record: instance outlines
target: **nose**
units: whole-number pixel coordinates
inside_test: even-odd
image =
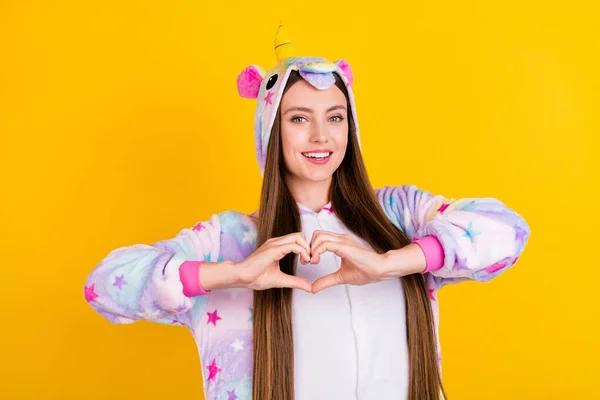
[[[322,122],[318,121],[311,125],[310,140],[311,143],[326,143],[329,139],[329,135],[327,131],[326,127],[323,126]]]

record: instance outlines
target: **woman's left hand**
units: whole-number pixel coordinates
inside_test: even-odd
[[[339,270],[334,273],[321,277],[312,283],[312,293],[316,293],[324,289],[337,285],[347,284],[356,285],[363,285],[380,281],[381,272],[385,261],[385,256],[364,247],[348,234],[338,234],[330,232],[317,230],[313,234],[310,245],[311,255],[311,263],[316,264],[320,263],[320,255],[326,251],[330,251],[341,257],[341,265]]]
[[[422,252],[417,244],[410,244],[400,249],[381,254],[365,247],[348,234],[338,234],[326,231],[317,230],[313,234],[310,245],[311,255],[311,263],[316,264],[320,263],[320,255],[327,251],[331,251],[341,258],[340,270],[322,277],[312,283],[312,293],[316,293],[324,289],[337,285],[347,284],[354,285],[364,285],[419,272],[425,268],[425,260]]]

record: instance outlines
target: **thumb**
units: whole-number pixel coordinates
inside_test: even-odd
[[[324,276],[320,278],[313,282],[312,287],[312,293],[314,294],[322,290],[338,285],[344,284],[344,281],[341,275],[339,269],[337,272]]]
[[[311,287],[312,289],[311,283],[304,279],[293,275],[286,274],[281,271],[281,287],[286,287],[300,289],[305,291],[311,294]]]

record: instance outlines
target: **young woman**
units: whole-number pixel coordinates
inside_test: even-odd
[[[236,399],[271,400],[392,399],[429,400],[445,398],[441,377],[441,354],[439,348],[437,290],[446,284],[467,280],[488,281],[516,263],[529,237],[528,223],[501,202],[490,198],[452,200],[409,185],[372,189],[362,158],[352,88],[353,76],[347,61],[331,62],[317,57],[294,57],[292,45],[280,25],[275,45],[279,63],[267,73],[253,64],[237,77],[240,96],[258,99],[255,123],[257,158],[264,178],[259,211],[249,215],[227,210],[178,233],[175,237],[149,245],[138,244],[113,250],[91,272],[85,286],[85,298],[96,311],[115,324],[146,320],[189,327],[196,341],[202,365],[204,392],[207,400]]]

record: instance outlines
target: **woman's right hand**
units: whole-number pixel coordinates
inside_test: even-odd
[[[282,288],[284,287],[301,289],[311,293],[312,284],[303,278],[283,273],[280,268],[279,261],[290,253],[298,254],[303,263],[310,263],[310,247],[303,232],[298,232],[282,236],[269,239],[253,253],[242,261],[236,264],[239,275],[244,283],[245,287],[255,290],[263,290],[273,288]]]

